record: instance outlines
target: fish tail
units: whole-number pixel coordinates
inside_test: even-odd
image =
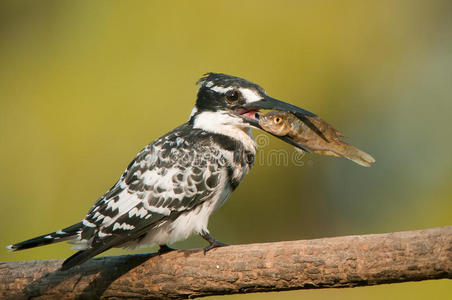
[[[338,150],[340,151],[334,151],[336,152],[342,156],[362,166],[366,167],[370,167],[371,163],[375,163],[375,159],[369,154],[351,145],[342,142]]]

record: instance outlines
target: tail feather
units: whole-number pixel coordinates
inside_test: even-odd
[[[61,271],[67,270],[77,265],[79,265],[85,262],[91,258],[111,248],[112,247],[108,245],[104,245],[102,246],[79,251],[68,258],[64,261],[61,267]]]
[[[342,156],[362,166],[369,167],[372,165],[370,164],[375,162],[375,159],[369,154],[355,147],[345,143],[343,143],[344,145],[339,153]]]
[[[7,246],[8,249],[12,251],[17,251],[46,245],[64,241],[74,238],[78,233],[82,226],[81,222],[78,223],[58,231],[44,235],[39,236],[31,239]]]
[[[123,243],[126,236],[113,236],[100,243],[99,243],[91,248],[79,251],[65,260],[62,265],[61,268],[62,271],[66,270],[83,263],[95,256],[114,247]]]

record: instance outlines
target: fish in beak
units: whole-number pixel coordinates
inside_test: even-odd
[[[276,110],[291,113],[302,121],[311,129],[323,139],[328,142],[327,138],[323,134],[307,117],[316,117],[317,115],[313,113],[302,108],[296,106],[276,99],[266,95],[263,99],[249,103],[247,103],[242,107],[248,112],[242,115],[246,122],[250,124],[252,127],[264,130],[259,124],[259,110],[263,109],[268,110]],[[281,136],[273,135],[276,137],[290,144],[307,152],[312,152],[307,148],[288,136]]]

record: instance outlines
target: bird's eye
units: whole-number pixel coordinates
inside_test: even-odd
[[[236,102],[239,98],[239,92],[235,90],[230,90],[226,92],[225,97],[226,95],[226,100],[231,103]]]
[[[274,122],[275,124],[279,124],[282,120],[280,117],[276,116],[274,118]]]

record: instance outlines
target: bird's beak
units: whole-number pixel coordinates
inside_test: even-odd
[[[308,116],[315,117],[317,115],[304,109],[296,106],[276,99],[268,96],[264,96],[266,97],[261,100],[245,104],[244,108],[251,110],[257,110],[264,109],[273,110],[277,110],[291,113],[302,119]]]
[[[302,121],[308,126],[322,138],[326,141],[328,141],[321,131],[306,117],[316,117],[317,115],[313,113],[302,108],[296,106],[276,99],[266,95],[262,100],[255,101],[244,105],[243,108],[249,111],[258,111],[261,109],[271,110],[275,110],[292,113],[293,114]],[[297,143],[289,137],[284,137],[285,139],[278,137],[289,143],[306,151],[306,149]],[[244,118],[248,123],[254,127],[262,129],[258,124],[258,120],[256,119]]]

